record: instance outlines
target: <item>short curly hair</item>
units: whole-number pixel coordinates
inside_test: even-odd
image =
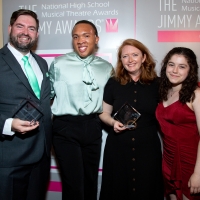
[[[96,26],[94,25],[95,24],[87,20],[81,20],[77,22],[76,23],[73,28],[74,29],[75,26],[79,24],[86,24],[90,25],[93,29],[94,30],[94,34],[98,37],[98,32]],[[73,30],[71,31],[73,32]]]
[[[195,96],[194,90],[198,87],[198,65],[195,53],[190,49],[189,48],[181,47],[176,47],[172,49],[171,49],[164,58],[161,65],[161,70],[160,77],[161,75],[159,94],[160,92],[160,101],[165,101],[169,98],[167,96],[169,88],[172,88],[172,85],[166,75],[166,71],[167,65],[169,61],[173,55],[182,55],[186,59],[189,66],[189,70],[188,75],[184,81],[183,81],[181,90],[179,92],[179,101],[183,103],[189,102],[194,100]]]

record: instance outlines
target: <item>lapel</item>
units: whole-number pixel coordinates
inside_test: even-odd
[[[32,55],[38,64],[43,75],[43,79],[41,84],[40,99],[42,99],[42,95],[44,94],[45,85],[47,77],[46,76],[46,72],[44,67],[42,66],[45,65],[41,62],[41,58],[40,60],[37,55],[32,52],[31,53]]]
[[[2,57],[7,64],[19,79],[30,92],[35,95],[29,83],[27,78],[24,73],[23,70],[22,70],[20,65],[14,56],[7,47],[7,45],[5,45],[2,49]]]
[[[38,100],[29,83],[27,78],[22,70],[20,65],[14,56],[7,47],[7,45],[5,45],[2,49],[2,57],[5,61],[7,64],[19,79],[24,85],[36,98]],[[42,94],[44,93],[45,84],[46,80],[46,73],[44,68],[40,60],[35,54],[31,52],[32,56],[34,57],[40,68],[43,74],[43,80],[41,86],[41,92],[40,99],[42,98]]]

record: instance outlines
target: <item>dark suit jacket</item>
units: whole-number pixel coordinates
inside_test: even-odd
[[[51,130],[52,126],[51,121],[50,98],[50,87],[49,78],[47,74],[48,68],[46,61],[37,55],[31,52],[33,56],[37,62],[43,74],[43,81],[41,87],[41,97],[39,101],[33,91],[20,65],[13,55],[7,47],[6,44],[0,51],[0,167],[9,167],[25,165],[34,163],[39,161],[45,150],[50,157],[50,152],[52,136]],[[43,117],[39,121],[40,124],[38,129],[34,130],[23,135],[19,133],[16,133],[12,136],[6,136],[2,134],[4,126],[5,120],[9,118],[12,118],[15,111],[16,106],[20,104],[23,100],[28,98],[40,105],[43,111]]]

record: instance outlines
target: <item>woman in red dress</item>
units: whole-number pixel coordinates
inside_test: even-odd
[[[159,122],[163,135],[163,173],[165,185],[165,193],[167,198],[171,200],[200,200],[200,145],[199,141],[200,125],[200,89],[198,86],[198,66],[194,52],[190,49],[182,47],[177,47],[170,50],[162,62],[160,92],[160,102],[156,111],[156,116]]]

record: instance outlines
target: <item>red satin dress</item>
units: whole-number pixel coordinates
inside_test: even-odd
[[[193,173],[196,161],[198,144],[199,140],[199,135],[195,115],[193,111],[185,104],[183,104],[179,101],[177,101],[172,104],[166,107],[163,106],[163,103],[159,103],[156,112],[156,116],[161,128],[163,135],[163,156],[162,167],[165,185],[165,195],[174,194],[176,195],[178,200],[182,200],[183,193],[188,199],[193,200],[200,200],[200,195],[190,195],[190,191],[188,187],[188,182],[190,177]]]

